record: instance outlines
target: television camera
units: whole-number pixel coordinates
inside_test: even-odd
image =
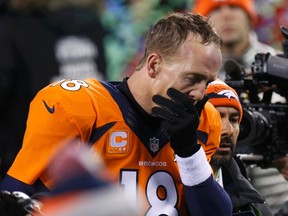
[[[246,164],[253,164],[265,168],[272,160],[288,154],[288,106],[287,102],[288,96],[288,28],[281,26],[281,31],[284,37],[282,44],[284,53],[274,56],[269,53],[257,53],[254,61],[251,66],[251,72],[249,73],[242,68],[236,61],[228,60],[224,66],[227,76],[225,82],[236,90],[239,95],[243,109],[243,117],[240,126],[240,132],[236,147],[236,153]],[[287,100],[283,103],[272,103],[271,100],[273,92],[277,93]],[[261,91],[263,95],[262,99],[258,96]]]

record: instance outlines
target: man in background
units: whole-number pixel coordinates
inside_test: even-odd
[[[238,95],[235,90],[219,79],[210,83],[206,91],[210,104],[211,102],[220,114],[222,123],[221,137],[220,146],[212,156],[211,159],[210,164],[214,172],[215,178],[222,187],[226,190],[230,197],[233,205],[233,213],[238,214],[246,212],[245,215],[250,214],[265,216],[271,216],[272,214],[262,195],[252,186],[248,179],[244,164],[242,162],[235,154],[236,143],[240,132],[240,124],[243,113],[242,107]]]

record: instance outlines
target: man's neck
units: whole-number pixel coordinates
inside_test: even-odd
[[[136,73],[132,75],[127,81],[128,87],[131,93],[135,100],[142,108],[144,110],[149,114],[151,113],[152,103],[150,92],[148,89],[149,89],[145,83],[144,79],[141,75],[139,71],[133,73]]]
[[[249,47],[250,46],[249,35],[247,37],[242,40],[234,41],[236,42],[227,43],[223,43],[222,48],[222,54],[225,56],[233,57],[237,58],[241,58],[246,51]]]
[[[213,171],[215,176],[216,176],[216,175],[219,171],[221,167],[217,166],[211,165]]]

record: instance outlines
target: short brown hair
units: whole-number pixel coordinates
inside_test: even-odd
[[[153,52],[159,53],[163,58],[168,57],[174,53],[184,42],[187,38],[190,32],[195,35],[200,36],[202,44],[206,44],[215,43],[221,48],[222,44],[222,40],[216,32],[210,23],[208,18],[201,15],[187,12],[180,13],[176,12],[170,14],[164,18],[158,21],[149,31],[146,37],[145,46],[145,52],[143,57],[140,62],[136,68],[137,71],[143,66],[149,54]]]

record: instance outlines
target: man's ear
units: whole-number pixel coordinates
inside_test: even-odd
[[[147,65],[148,75],[152,78],[154,78],[159,70],[158,68],[160,64],[162,61],[161,56],[155,53],[152,53],[148,56],[147,61]]]

